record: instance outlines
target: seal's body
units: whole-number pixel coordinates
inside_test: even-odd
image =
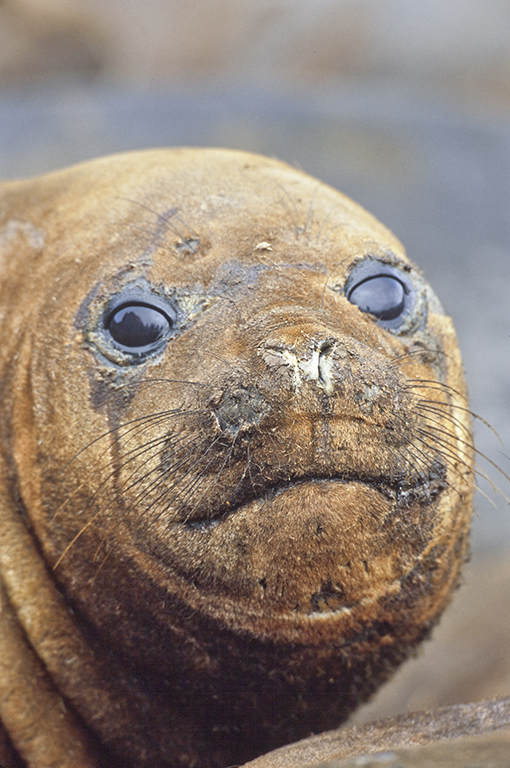
[[[277,161],[239,152],[185,149],[153,151],[105,158],[35,180],[4,184],[0,195],[2,466],[0,565],[4,595],[0,715],[16,751],[31,766],[59,765],[218,766],[240,763],[277,746],[336,725],[373,692],[429,632],[448,601],[466,555],[472,491],[471,435],[461,364],[453,329],[433,292],[392,234],[350,199]]]

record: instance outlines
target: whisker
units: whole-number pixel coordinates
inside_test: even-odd
[[[174,207],[163,214],[145,204],[140,201],[126,197],[121,196],[117,196],[116,199],[131,203],[153,214],[159,222],[172,231],[178,236],[182,238],[182,235],[176,227],[171,223],[171,219],[175,217],[178,212],[178,208]]]
[[[94,514],[92,518],[85,523],[84,525],[71,541],[65,548],[53,566],[52,570],[56,570],[63,560],[68,553],[74,545],[85,532],[95,521],[101,514],[101,509],[98,512]]]
[[[136,456],[130,458],[115,469],[109,477],[110,480],[114,475],[118,475],[125,470],[126,466],[132,461],[147,453],[154,448],[168,443],[168,438],[166,435],[153,440],[141,447]],[[131,474],[127,477],[125,482],[119,486],[119,490],[123,492],[128,492],[141,483],[149,476],[159,468],[153,468],[143,475],[139,476],[135,482],[130,483],[131,478],[139,473],[140,467],[137,466]],[[191,450],[181,461],[182,464],[192,454]],[[194,440],[190,437],[189,444],[194,443]],[[143,488],[143,493],[150,489],[150,485],[149,488]]]
[[[434,349],[427,347],[422,347],[419,349],[410,350],[396,356],[389,362],[388,367],[389,370],[396,369],[398,370],[402,365],[413,364],[416,358],[420,359],[425,355],[429,355],[435,358],[439,356],[450,359],[452,357],[442,350]]]
[[[150,483],[141,488],[140,492],[131,500],[125,511],[127,515],[131,514],[140,500],[145,498],[152,492],[165,483],[165,478],[161,474],[159,467],[153,467],[141,477],[135,481],[128,487],[124,489],[126,492],[143,482],[152,475],[155,475],[154,480]],[[153,507],[161,502],[170,491],[177,487],[180,482],[189,474],[190,469],[169,487],[166,487],[163,492],[156,497],[150,504],[144,507],[144,513],[146,517]],[[119,519],[107,530],[95,553],[94,559],[97,558],[101,549],[104,545],[112,531],[121,523]],[[177,467],[183,465],[188,458],[195,454],[195,450],[188,452],[184,458],[174,466]],[[152,521],[147,520],[145,526],[142,530],[146,530]],[[207,452],[206,450],[199,459],[195,463],[199,462]],[[202,442],[206,442],[205,438]]]
[[[440,403],[430,400],[420,400],[414,407],[415,411],[422,413],[423,418],[427,419],[433,423],[438,423],[441,421],[448,421],[453,427],[457,427],[463,431],[467,437],[471,438],[471,431],[462,421],[454,416],[450,412],[450,404]],[[431,417],[427,415],[429,412],[437,417],[437,419],[433,421]],[[441,406],[446,409],[442,410]]]
[[[323,309],[324,305],[324,300],[329,281],[332,277],[338,268],[339,269],[347,260],[347,256],[346,258],[337,263],[329,273],[326,278],[321,296],[321,300],[319,305],[321,310]]]
[[[429,389],[443,392],[446,394],[454,394],[462,400],[466,401],[467,399],[466,395],[460,392],[451,386],[437,380],[421,379],[409,379],[404,386],[403,389]]]
[[[341,207],[341,204],[338,203],[333,206],[325,217],[316,234],[316,240],[319,241],[323,230],[325,226],[335,211]],[[330,233],[329,232],[327,236],[328,238]]]
[[[172,409],[147,416],[139,417],[130,421],[119,427],[114,427],[88,443],[85,447],[81,449],[59,470],[59,474],[63,472],[74,460],[99,441],[109,436],[114,438],[117,444],[130,432],[134,433],[128,439],[127,443],[136,436],[135,430],[140,430],[149,424],[153,425],[163,421],[172,416],[186,415],[203,413],[199,410],[191,412],[178,409]],[[76,487],[73,491],[54,513],[51,519],[53,521],[62,513],[83,487],[87,481],[85,481]],[[97,458],[96,465],[106,456],[111,448],[110,444]],[[118,430],[130,425],[135,425],[119,436]],[[117,470],[114,469],[101,485],[108,481],[116,474]]]
[[[414,429],[413,436],[417,439],[422,441],[430,449],[435,448],[441,451],[441,456],[444,460],[448,459],[450,468],[462,475],[457,465],[467,468],[471,466],[468,460],[471,457],[468,454],[466,459],[462,457],[449,442],[439,437],[435,432],[431,432],[423,427],[419,427]]]
[[[139,494],[132,499],[131,503],[127,510],[128,512],[135,507],[138,501],[153,491],[161,482],[165,482],[165,477],[162,478],[160,466],[151,469],[145,474],[123,489],[127,493],[148,478],[152,474],[156,473],[156,477],[154,481],[147,486],[142,487]],[[195,455],[197,450],[203,443],[207,442],[207,438],[204,438],[197,444],[193,437],[190,437],[188,445],[193,445],[193,450],[189,450],[185,455],[180,457],[175,463],[166,468],[166,475],[174,473],[184,466],[190,457]],[[190,471],[196,466],[207,452],[205,452],[189,469],[183,476],[178,478],[169,488],[170,491],[177,486],[186,475]],[[128,478],[129,480],[133,475]]]
[[[212,485],[208,490],[208,494],[211,495],[214,490],[217,486],[219,482],[223,470],[231,458],[233,454],[236,443],[239,433],[237,433],[234,437],[229,450],[225,456],[221,466]],[[188,519],[190,519],[194,511],[200,503],[201,499],[199,499],[191,509],[188,515]]]
[[[438,436],[435,432],[432,433],[422,429],[421,432],[436,445],[440,446],[444,456],[448,456],[450,462],[456,462],[488,482],[494,491],[498,493],[510,504],[510,501],[505,493],[494,483],[480,464],[476,460],[472,469],[470,462],[463,459],[461,455],[453,451],[451,445]],[[493,462],[486,456],[477,449],[474,449],[475,454],[487,461],[508,480],[508,476]],[[460,441],[465,443],[473,451],[473,446],[465,441]],[[449,464],[453,470],[458,471],[454,464]],[[422,442],[427,442],[423,438]]]
[[[444,435],[453,442],[447,444],[456,453],[454,443],[461,443],[463,454],[469,457],[474,449],[474,445],[471,439],[465,440],[455,433],[453,433],[448,429],[439,426],[438,422],[432,420],[427,417],[422,417],[430,423],[434,431],[435,432],[429,433],[437,435],[440,434]]]
[[[458,476],[463,482],[466,479],[457,466],[455,462],[448,454],[441,450],[440,457],[447,471],[449,470]],[[432,447],[425,438],[417,434],[413,434],[413,439],[421,443],[426,448],[430,450]],[[445,478],[443,478],[442,482],[462,499],[463,497],[459,490]],[[409,442],[412,446],[414,450],[421,450],[412,442],[409,438]],[[471,470],[470,465],[463,463],[467,469]]]
[[[165,499],[185,478],[190,475],[193,471],[221,439],[221,436],[217,436],[210,444],[206,450],[202,454],[173,484],[165,488],[162,494],[155,499],[150,506],[152,507],[154,503],[159,503]],[[216,456],[212,456],[205,468],[201,469],[200,475],[198,477],[200,478],[214,460]],[[184,489],[181,489],[172,499],[172,504],[177,500]]]
[[[317,192],[321,185],[319,182],[316,186],[313,192],[310,202],[305,221],[304,229],[303,232],[309,234],[309,226],[313,220],[313,208]]]
[[[510,476],[505,473],[499,466],[486,455],[474,447],[473,444],[458,437],[457,441],[475,452],[477,456],[481,457],[486,461],[503,476],[506,480],[510,482]],[[441,438],[436,437],[436,440],[440,440]],[[503,492],[499,489],[498,489],[501,493]]]
[[[396,466],[403,464],[412,468],[418,476],[424,479],[426,478],[426,471],[429,467],[429,462],[418,456],[413,456],[411,461],[409,450],[403,451],[394,447],[386,446],[386,450],[394,457]],[[406,441],[416,450],[418,450],[409,439]],[[420,462],[417,465],[414,461]]]
[[[282,190],[288,202],[285,201],[285,198],[282,202],[291,216],[291,220],[294,225],[295,234],[297,237],[305,232],[304,228],[299,225],[299,214],[298,209],[296,203],[294,199],[280,182],[276,182],[277,186]],[[290,208],[289,205],[289,201],[290,203]]]
[[[59,471],[60,474],[67,469],[72,462],[92,446],[101,440],[113,434],[117,433],[120,429],[145,420],[156,419],[164,415],[168,416],[173,414],[177,415],[180,413],[189,413],[189,411],[185,411],[181,408],[177,409],[171,409],[152,414],[136,417],[122,424],[111,428],[92,440],[77,452],[63,465]],[[136,384],[147,383],[153,380],[145,380]],[[178,380],[167,380],[173,383]],[[193,412],[199,413],[201,409]],[[164,378],[159,381],[167,381]],[[199,385],[208,387],[211,385]]]

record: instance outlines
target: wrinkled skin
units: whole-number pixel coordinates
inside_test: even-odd
[[[160,150],[106,158],[37,179],[2,185],[0,195],[2,438],[3,486],[0,567],[15,640],[5,640],[4,659],[26,655],[23,673],[6,668],[1,719],[18,753],[35,768],[55,759],[59,765],[224,766],[245,761],[282,744],[337,725],[390,675],[429,632],[447,604],[466,555],[472,491],[471,436],[460,358],[452,325],[429,286],[391,233],[350,199],[283,164],[250,154],[217,150]],[[164,310],[170,327],[148,354],[134,354],[111,339],[109,317],[132,298]],[[385,323],[354,303],[348,291],[375,268],[398,274],[413,300],[402,322]],[[38,681],[31,712],[23,712],[21,691],[30,676]],[[32,713],[45,712],[45,727]]]

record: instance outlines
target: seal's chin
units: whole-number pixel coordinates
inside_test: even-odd
[[[245,502],[213,519],[189,521],[172,526],[172,534],[161,539],[153,552],[180,579],[184,580],[200,593],[202,608],[208,612],[218,603],[230,602],[234,595],[236,616],[258,614],[283,619],[343,613],[369,600],[376,600],[398,590],[402,579],[411,571],[429,545],[442,495],[432,501],[429,486],[427,500],[420,484],[397,491],[395,483],[343,478],[314,478],[269,488],[266,494]],[[393,546],[396,534],[402,544],[398,550]]]

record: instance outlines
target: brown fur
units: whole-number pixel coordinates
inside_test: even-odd
[[[62,766],[220,766],[243,762],[282,744],[336,726],[389,676],[430,630],[447,604],[466,554],[472,490],[472,449],[463,375],[452,323],[398,241],[368,213],[334,190],[278,162],[248,154],[218,150],[163,150],[106,158],[37,179],[3,185],[0,195],[2,445],[0,571],[5,595],[0,655],[9,661],[1,671],[0,717],[17,752],[34,768],[54,762]],[[346,298],[346,281],[367,263],[396,269],[416,294],[415,307],[400,330],[389,330]],[[132,295],[167,308],[173,323],[168,342],[142,362],[114,344],[105,329],[113,305]]]

